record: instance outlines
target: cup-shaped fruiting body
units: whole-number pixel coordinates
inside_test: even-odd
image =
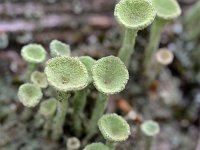
[[[73,138],[69,138],[67,141],[67,150],[78,150],[80,148],[81,144],[79,139],[75,137],[71,137]]]
[[[103,136],[107,141],[114,142],[119,142],[124,141],[129,137],[130,133],[130,128],[127,122],[120,116],[116,114],[108,114],[101,117],[98,122],[98,126]]]
[[[92,57],[88,56],[83,56],[79,57],[80,61],[85,65],[89,75],[89,83],[91,83],[93,81],[92,76],[92,68],[96,60],[95,61]]]
[[[108,95],[114,94],[119,92],[123,90],[125,87],[129,78],[129,74],[127,69],[123,62],[117,57],[113,56],[110,56],[102,58],[98,60],[97,60],[93,66],[92,71],[93,79],[95,87],[101,92]]]
[[[151,137],[155,136],[160,132],[160,128],[158,123],[152,120],[148,120],[150,121],[145,121],[141,126],[141,130],[146,136],[150,136]]]
[[[57,40],[53,40],[50,44],[50,53],[52,57],[61,56],[70,56],[71,54],[70,46],[62,42]]]
[[[29,83],[26,83],[22,85],[19,88],[18,93],[18,97],[21,103],[25,106],[29,107],[33,107],[37,105],[40,101],[43,95],[41,89],[37,86],[33,84]]]
[[[21,54],[24,60],[30,63],[35,63],[33,64],[42,63],[44,60],[45,62],[46,56],[46,52],[44,48],[39,44],[27,44],[29,45],[24,46],[21,51]]]
[[[101,143],[93,143],[91,144],[86,146],[83,150],[109,150],[109,148],[105,145]]]
[[[41,114],[45,117],[48,118],[52,118],[56,111],[57,106],[57,102],[55,98],[51,98],[46,100],[42,102],[41,101],[39,112]]]
[[[167,65],[171,64],[174,58],[174,56],[172,52],[168,49],[166,48],[162,48],[161,50],[160,48],[156,54],[156,58],[157,62],[163,65]]]
[[[146,27],[152,23],[156,15],[155,9],[154,8],[152,4],[149,0],[122,0],[116,5],[114,14],[116,19],[120,25],[121,24],[124,28],[124,31],[123,42],[120,50],[118,54],[119,58],[124,62],[127,67],[128,67],[130,62],[131,56],[132,55],[134,51],[135,39],[137,35],[138,30],[140,30]]]
[[[122,0],[116,5],[114,13],[115,17],[119,24],[123,25],[124,27],[136,30],[138,30],[142,29],[146,27],[152,23],[155,17],[156,13],[152,4],[149,0]]]
[[[45,69],[45,73],[47,77],[49,84],[59,91],[68,92],[66,91],[71,91],[80,90],[86,87],[88,83],[89,76],[87,70],[85,66],[78,58],[64,56],[62,57],[56,57],[49,60],[46,65]]]
[[[34,71],[31,75],[31,82],[32,82],[41,88],[46,88],[48,85],[47,79],[45,73],[37,71]]]
[[[157,15],[158,17],[163,19],[166,20],[171,20],[177,18],[179,16],[180,16],[181,13],[181,9],[177,1],[175,0],[152,0],[153,6],[154,6],[157,13]]]

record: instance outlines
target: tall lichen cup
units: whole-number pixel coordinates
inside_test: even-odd
[[[144,74],[147,75],[149,70],[150,68],[151,70],[152,61],[154,57],[155,53],[158,48],[159,43],[160,39],[161,33],[163,29],[166,24],[167,23],[181,15],[181,10],[179,5],[176,0],[151,0],[156,11],[157,15],[151,27],[149,43],[145,51],[143,62]]]
[[[114,150],[115,149],[115,145],[117,142],[121,142],[127,140],[130,134],[130,128],[127,122],[120,116],[116,114],[108,114],[101,117],[98,122],[98,126],[100,130],[100,131],[105,139],[106,139],[107,143],[108,146],[110,150]]]
[[[149,0],[121,0],[116,6],[115,8],[114,15],[118,23],[122,26],[124,30],[124,34],[122,46],[118,54],[118,56],[125,64],[128,68],[130,62],[131,56],[134,51],[135,40],[138,31],[143,29],[145,28],[152,23],[156,15],[156,13],[152,4]]]
[[[145,150],[151,150],[154,137],[160,132],[160,128],[158,123],[152,120],[147,120],[149,121],[145,121],[141,126],[141,131],[145,134],[146,138],[145,143]]]
[[[88,145],[82,150],[109,150],[109,148],[105,145],[102,143],[93,143]]]
[[[89,56],[82,56],[80,57],[79,58],[79,59],[85,66],[87,70],[89,77],[88,83],[87,87],[82,90],[78,91],[75,92],[74,101],[74,109],[73,118],[75,133],[76,131],[77,136],[80,136],[81,132],[81,115],[83,115],[83,110],[85,106],[88,93],[90,86],[90,85],[92,82],[93,81],[92,76],[92,68],[96,60],[95,60]]]
[[[40,101],[43,95],[41,89],[37,86],[33,84],[29,83],[24,83],[26,84],[21,85],[18,90],[18,97],[20,101],[24,106],[29,107],[35,107]]]
[[[62,56],[70,56],[71,54],[70,46],[69,45],[57,40],[53,40],[50,44],[50,51],[51,57]]]
[[[84,65],[78,58],[64,56],[62,57],[56,57],[49,60],[45,68],[45,73],[47,77],[47,79],[50,85],[54,87],[57,91],[58,108],[57,113],[54,120],[55,122],[53,128],[54,128],[53,137],[54,139],[58,139],[61,135],[63,132],[63,127],[67,111],[69,91],[75,91],[84,89],[87,85],[88,84],[89,76],[86,68]]]
[[[25,75],[26,80],[29,80],[31,74],[35,69],[36,68],[36,64],[38,64],[44,62],[46,58],[46,52],[44,48],[43,49],[42,45],[38,44],[29,44],[25,46],[21,49],[21,55],[23,58],[28,64],[27,71]]]
[[[88,134],[88,138],[92,136],[96,132],[97,128],[96,124],[98,120],[103,114],[107,105],[108,100],[108,96],[114,94],[121,92],[125,87],[129,78],[129,74],[127,69],[123,62],[118,57],[112,56],[107,56],[96,61],[92,68],[92,72],[94,85],[99,92],[94,109],[93,109],[91,118],[87,127]]]

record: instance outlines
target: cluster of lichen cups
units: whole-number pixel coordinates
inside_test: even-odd
[[[62,135],[66,117],[68,110],[68,100],[73,98],[73,112],[72,117],[74,134],[78,137],[81,137],[83,131],[86,135],[85,139],[86,143],[98,130],[97,126],[106,141],[106,144],[100,143],[94,143],[86,146],[83,150],[107,150],[114,150],[117,143],[126,140],[130,134],[130,128],[126,121],[121,117],[115,114],[103,115],[107,105],[108,101],[110,95],[116,94],[124,90],[129,78],[129,74],[127,68],[131,61],[131,55],[133,54],[135,41],[138,31],[144,29],[152,23],[149,43],[146,50],[145,50],[143,62],[144,73],[147,74],[152,67],[152,61],[156,60],[160,67],[167,65],[173,61],[173,55],[168,49],[162,49],[157,52],[161,33],[166,23],[176,18],[181,14],[181,10],[176,0],[122,0],[116,5],[114,14],[117,21],[123,28],[124,34],[122,46],[117,57],[113,56],[108,56],[95,60],[88,56],[72,57],[69,45],[54,39],[50,44],[50,54],[52,58],[47,61],[45,67],[44,72],[37,71],[36,64],[43,63],[46,58],[46,52],[42,46],[37,44],[30,44],[22,48],[21,54],[24,60],[28,62],[28,67],[26,75],[26,81],[32,82],[21,85],[18,92],[18,97],[23,104],[28,107],[34,107],[39,104],[43,96],[42,91],[49,86],[56,91],[56,98],[51,97],[50,99],[41,102],[39,112],[45,119],[44,130],[45,128],[45,135],[51,132],[52,138],[58,140]],[[85,126],[83,122],[84,111],[90,91],[94,86],[97,91],[97,96],[93,110]],[[159,132],[159,125],[152,121],[142,124],[141,129],[143,133],[149,137],[153,136]],[[150,149],[152,138],[148,138],[147,143],[146,150]]]
[[[87,136],[86,139],[90,139],[97,131],[97,123],[99,119],[103,114],[106,108],[108,100],[108,96],[114,94],[118,93],[124,89],[127,82],[129,78],[128,70],[124,64],[119,58],[114,56],[110,56],[104,57],[96,61],[92,58],[88,56],[74,57],[68,56],[70,55],[69,48],[64,46],[65,44],[57,40],[53,40],[50,45],[51,54],[52,58],[47,61],[44,69],[44,73],[40,71],[35,70],[31,70],[32,73],[29,78],[27,78],[28,83],[25,83],[19,87],[18,96],[23,105],[27,107],[35,107],[40,103],[40,108],[37,113],[41,115],[45,118],[44,129],[44,135],[48,136],[51,132],[51,137],[56,140],[62,136],[66,117],[68,110],[68,101],[69,97],[72,98],[74,103],[72,116],[73,120],[73,126],[75,135],[79,137],[82,133],[83,125],[82,115],[87,101],[87,97],[91,88],[96,87],[98,94],[95,106],[93,110],[86,129]],[[29,44],[31,45],[24,46],[22,50],[26,51],[26,55],[22,55],[24,59],[24,57],[28,57],[33,56],[37,58],[36,54],[34,54],[35,51],[38,52],[38,47],[41,51],[41,47],[36,44]],[[56,98],[52,97],[39,103],[43,96],[43,91],[47,89],[48,86],[56,91]],[[109,119],[118,121],[112,117],[116,117],[116,115],[110,115],[113,116]],[[119,120],[123,120],[118,116]],[[42,60],[44,61],[45,56]],[[42,51],[44,50],[42,47]],[[62,51],[59,49],[63,49]],[[73,97],[70,95],[74,95]]]

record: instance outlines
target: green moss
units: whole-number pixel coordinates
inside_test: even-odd
[[[39,44],[29,44],[25,46],[24,46],[21,51],[21,54],[24,60],[30,63],[43,63],[41,62],[45,61],[46,57],[46,52],[44,48]]]
[[[64,57],[56,57],[49,60],[45,68],[45,73],[47,77],[47,79],[50,85],[57,89],[59,91],[68,92],[66,91],[71,91],[80,90],[86,87],[88,83],[89,77],[87,70],[83,63],[77,58],[71,57],[66,57],[62,56]]]
[[[37,86],[33,84],[27,83],[24,84],[19,87],[18,93],[18,97],[21,103],[25,106],[29,107],[33,107],[37,105],[40,101],[43,95],[41,89]]]

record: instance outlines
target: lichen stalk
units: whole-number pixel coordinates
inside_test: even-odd
[[[137,35],[137,31],[133,30],[134,29],[124,28],[124,32],[123,39],[122,48],[121,46],[120,50],[118,54],[118,57],[124,62],[127,67],[128,67],[130,62],[131,56],[134,52],[134,50],[135,40]]]
[[[115,150],[115,143],[113,142],[111,142],[107,140],[106,143],[106,144],[109,148],[109,150]]]
[[[151,150],[152,149],[152,145],[154,137],[148,136],[146,136],[145,139],[145,150]]]
[[[91,118],[88,124],[87,130],[88,134],[86,138],[87,139],[89,139],[96,133],[97,129],[97,123],[99,119],[103,114],[106,108],[108,101],[108,96],[102,93],[99,93],[98,95],[94,109],[93,109]]]
[[[156,18],[151,27],[149,43],[146,50],[145,51],[143,63],[144,73],[146,75],[151,66],[153,57],[154,56],[157,49],[159,45],[160,38],[162,30],[166,23],[166,21],[162,19],[158,18]]]
[[[74,127],[75,130],[77,135],[79,136],[81,133],[81,120],[80,115],[82,114],[86,103],[88,91],[88,88],[86,88],[82,90],[76,92],[74,98],[74,111],[73,115]]]
[[[30,77],[31,75],[35,70],[37,66],[37,64],[33,63],[29,63],[28,62],[27,67],[25,74],[25,80],[28,81],[30,80]]]
[[[63,92],[57,91],[57,112],[55,117],[53,121],[53,129],[52,138],[56,140],[58,140],[62,134],[63,133],[63,129],[66,115],[67,114],[68,104],[68,100],[69,94],[67,92]]]

